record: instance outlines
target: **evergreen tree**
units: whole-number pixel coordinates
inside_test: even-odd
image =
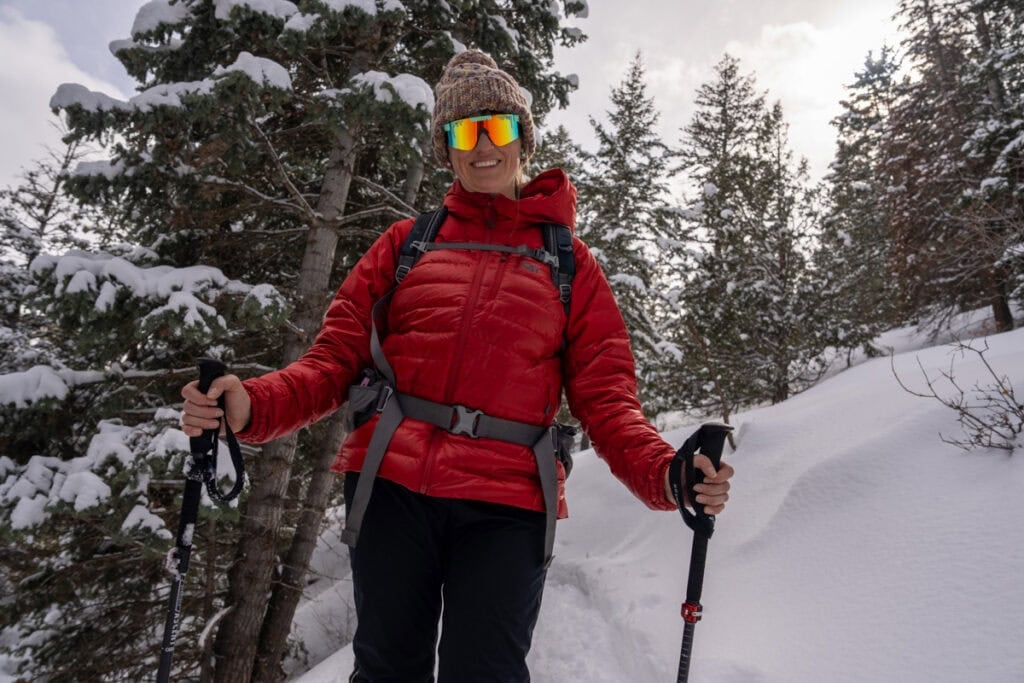
[[[694,249],[680,275],[681,285],[674,297],[680,317],[672,338],[684,352],[674,388],[687,404],[706,414],[720,414],[726,421],[738,405],[751,399],[743,361],[747,339],[741,324],[743,313],[733,300],[745,257],[742,233],[735,219],[755,190],[757,134],[765,113],[764,96],[756,91],[753,77],[741,75],[738,60],[727,55],[715,66],[715,78],[699,87],[695,99],[696,111],[684,130],[680,154],[682,167],[693,190],[691,197],[693,205],[688,213]]]
[[[1012,121],[999,122],[1020,108],[1014,99],[1000,96],[1013,93],[1015,68],[1019,72],[1021,34],[1011,29],[1020,11],[1012,4],[964,1],[904,0],[899,11],[907,36],[903,45],[918,77],[901,85],[887,128],[882,168],[891,181],[885,204],[891,220],[896,268],[907,313],[939,326],[959,310],[990,305],[998,331],[1014,327],[1009,298],[1016,259],[1005,261],[1008,251],[1019,241],[1020,201],[1013,199],[1020,164],[1013,133],[1020,125]],[[994,28],[993,19],[1010,21],[1010,32]]]
[[[151,520],[136,535],[138,592],[149,595],[145,611],[124,609],[124,602],[101,599],[103,583],[84,575],[90,606],[105,605],[103,618],[69,620],[74,626],[47,639],[47,656],[32,659],[33,673],[56,677],[98,658],[106,668],[96,676],[140,680],[141,650],[154,652],[162,629],[162,609],[150,609],[167,597],[159,558],[169,545],[161,530],[179,508],[173,488],[152,483],[178,479],[184,444],[165,405],[173,404],[198,355],[220,355],[243,375],[286,364],[303,352],[319,325],[324,308],[345,271],[388,221],[413,212],[413,199],[426,195],[425,206],[436,204],[444,178],[427,157],[432,84],[453,52],[467,45],[487,50],[531,92],[537,117],[566,100],[571,82],[552,70],[553,46],[582,40],[578,32],[561,26],[561,15],[584,11],[584,3],[488,2],[438,5],[426,0],[369,4],[227,0],[157,0],[139,10],[130,38],[111,45],[141,90],[125,103],[71,84],[60,87],[51,104],[67,116],[71,140],[98,139],[109,144],[111,160],[81,167],[69,182],[78,199],[97,207],[122,206],[128,218],[101,239],[138,245],[106,252],[36,258],[41,303],[62,326],[78,321],[77,336],[65,331],[82,352],[81,366],[107,377],[146,379],[145,392],[123,393],[121,403],[96,402],[96,418],[83,418],[67,456],[81,452],[90,437],[126,444],[115,449],[133,480],[130,495],[98,496],[95,505],[102,510],[136,502],[150,515],[163,515],[162,526]],[[242,499],[240,520],[224,515],[216,534],[235,549],[231,562],[201,528],[192,565],[210,569],[189,576],[180,649],[195,653],[202,628],[217,625],[201,657],[176,657],[177,675],[224,681],[279,680],[289,625],[334,478],[328,466],[344,433],[334,418],[312,430],[265,446],[253,463],[251,491]],[[140,650],[84,651],[72,644],[97,622],[130,633]],[[122,418],[117,438],[110,437],[98,416]],[[85,466],[102,472],[108,461],[98,450]],[[15,484],[29,476],[20,468],[7,478]],[[95,545],[81,545],[83,560],[95,553]],[[296,529],[291,539],[280,533],[284,523]],[[47,460],[56,472],[66,461]],[[285,300],[294,312],[285,324]],[[126,519],[119,509],[107,522]]]
[[[539,137],[536,151],[530,162],[532,168],[538,172],[554,168],[560,168],[566,172],[574,184],[580,183],[584,173],[585,153],[579,145],[573,141],[569,132],[564,126],[560,125],[552,131],[547,131]]]
[[[648,412],[657,412],[668,407],[655,382],[662,359],[663,339],[654,319],[659,262],[671,256],[671,250],[676,244],[677,214],[670,210],[667,197],[672,153],[655,132],[659,117],[652,97],[648,96],[643,62],[638,52],[622,82],[612,90],[607,124],[590,119],[598,140],[598,150],[590,157],[580,183],[578,231],[601,265],[611,285],[626,323],[636,363],[641,397]]]
[[[748,256],[743,271],[745,282],[736,288],[736,301],[748,314],[742,320],[753,343],[750,356],[754,363],[751,378],[761,394],[774,403],[783,401],[793,392],[808,387],[819,378],[823,369],[821,357],[834,312],[820,305],[819,293],[811,280],[806,255],[810,248],[807,162],[803,158],[797,162],[789,148],[788,129],[780,103],[776,102],[765,114],[757,145],[758,170],[756,186],[759,190],[751,203],[753,220],[745,227]]]
[[[841,102],[843,113],[832,121],[837,133],[837,152],[825,179],[824,200],[827,206],[820,218],[819,244],[814,257],[817,286],[823,305],[834,312],[838,323],[828,331],[832,334],[829,343],[837,349],[865,348],[869,354],[876,353],[869,344],[880,331],[899,323],[895,303],[898,297],[891,272],[892,251],[885,197],[889,182],[880,172],[882,137],[895,96],[897,63],[891,49],[883,48],[876,59],[870,52],[848,89],[848,97]]]
[[[681,158],[695,190],[695,207],[690,211],[692,235],[697,243],[681,276],[682,285],[677,300],[681,317],[675,339],[684,352],[678,377],[688,404],[706,414],[715,412],[727,420],[735,407],[766,401],[779,402],[820,377],[824,333],[831,321],[824,317],[815,292],[805,255],[808,250],[808,201],[806,161],[794,161],[780,104],[766,107],[763,96],[755,92],[753,77],[740,75],[738,62],[727,55],[716,67],[717,78],[698,89],[698,110],[685,130]]]
[[[976,0],[968,5],[968,20],[973,29],[972,49],[964,78],[970,90],[981,94],[975,99],[964,150],[967,159],[978,159],[978,172],[967,213],[969,224],[979,228],[971,232],[981,237],[979,269],[993,294],[990,300],[1000,329],[1009,329],[1013,324],[1009,301],[1024,301],[1024,255],[1018,246],[1024,242],[1024,5],[1006,0]]]

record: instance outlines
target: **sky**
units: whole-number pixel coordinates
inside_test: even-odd
[[[673,145],[693,112],[692,102],[696,88],[711,77],[713,67],[727,52],[740,59],[745,73],[755,73],[759,87],[784,105],[794,152],[809,159],[814,177],[824,174],[833,152],[834,136],[828,121],[838,113],[844,83],[849,83],[868,51],[898,40],[892,18],[897,0],[629,0],[589,0],[589,17],[569,20],[590,37],[582,46],[556,53],[556,66],[561,72],[578,74],[581,83],[567,110],[554,113],[547,123],[567,125],[576,140],[591,149],[594,139],[588,117],[603,118],[611,88],[622,80],[631,60],[640,50],[647,68],[649,90],[661,114],[662,139]],[[60,143],[47,103],[59,84],[73,81],[117,97],[127,97],[135,85],[107,48],[110,41],[127,37],[137,10],[146,0],[0,0],[0,143],[0,187],[14,182],[19,170],[45,154],[45,146]]]

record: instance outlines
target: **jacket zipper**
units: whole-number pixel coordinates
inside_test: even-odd
[[[450,368],[444,395],[445,403],[452,405],[456,381],[461,370],[462,360],[469,334],[472,317],[480,297],[480,290],[483,277],[490,265],[491,260],[489,252],[482,252],[482,257],[477,263],[466,304],[464,306],[462,322],[457,339],[456,353]],[[428,485],[435,465],[434,448],[439,432],[435,431],[430,442],[420,488],[420,493],[427,493]],[[491,243],[493,230],[487,229],[485,243]],[[488,215],[488,229],[493,227],[493,219]],[[491,205],[489,211],[494,210]]]
[[[491,254],[487,252],[482,252],[482,257],[478,263],[471,286],[471,290],[463,311],[463,316],[457,340],[456,352],[449,373],[445,394],[445,400],[449,403],[453,402],[456,382],[459,374],[473,316],[477,304],[480,298],[480,288],[485,272],[490,266]]]

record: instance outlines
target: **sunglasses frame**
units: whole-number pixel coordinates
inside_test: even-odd
[[[520,118],[518,114],[509,114],[489,114],[476,116],[464,117],[444,124],[443,129],[447,134],[447,142],[449,147],[461,151],[469,151],[473,149],[479,141],[480,129],[484,127],[481,122],[497,118],[510,120],[514,126],[514,136],[504,145],[500,145],[493,143],[497,146],[502,147],[513,142],[521,137],[520,126]],[[473,146],[466,149],[459,148],[453,144],[454,140],[453,125],[465,121],[478,123],[475,130],[476,136],[473,142]],[[488,130],[488,136],[490,140],[490,133]]]

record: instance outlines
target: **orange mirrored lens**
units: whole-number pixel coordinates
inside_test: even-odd
[[[478,141],[480,129],[484,129],[493,145],[504,146],[512,142],[519,137],[518,115],[510,114],[496,114],[487,116],[468,117],[445,124],[444,129],[447,133],[449,146],[455,149],[466,151],[474,149]]]

